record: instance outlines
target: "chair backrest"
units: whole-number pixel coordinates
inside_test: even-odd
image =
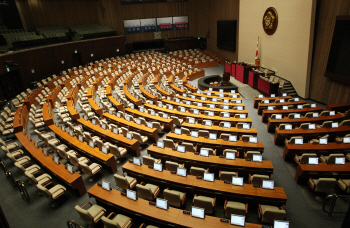
[[[210,148],[208,148],[202,147],[201,149],[207,150],[209,153],[209,155],[214,155],[214,149]]]
[[[220,138],[225,140],[229,140],[230,134],[228,134],[222,133],[220,136]]]
[[[329,128],[333,127],[332,126],[333,121],[327,121],[323,122],[324,123],[320,126],[322,127]]]
[[[190,135],[191,134],[189,129],[187,128],[185,128],[181,127],[181,133],[183,134]]]
[[[149,156],[144,155],[146,156],[143,156],[143,164],[148,166],[152,166],[152,167],[154,166],[154,162],[157,160]]]
[[[204,197],[198,196],[200,197],[195,197],[193,201],[194,202],[194,206],[198,207],[203,208],[205,209],[205,213],[212,213],[214,205],[213,204],[213,199],[208,197]]]
[[[203,168],[195,167],[192,166],[190,170],[190,174],[194,176],[201,176],[203,177],[205,172],[207,171]]]
[[[280,124],[279,127],[280,130],[285,130],[285,125],[287,124]]]
[[[63,148],[63,147],[58,146],[57,149],[57,151],[60,157],[64,159],[68,160],[68,156],[64,149]]]
[[[199,136],[202,137],[209,137],[209,131],[205,130],[199,130],[198,133]]]
[[[350,120],[344,120],[338,125],[341,126],[350,126]]]
[[[141,198],[151,201],[154,199],[154,196],[151,190],[151,188],[148,188],[142,185],[138,184],[136,186],[137,191],[137,195]]]
[[[294,136],[290,138],[289,143],[294,144],[295,143],[295,139],[303,139],[303,137],[301,136]]]
[[[246,159],[248,159],[252,160],[253,159],[253,155],[256,154],[260,155],[262,154],[258,151],[247,151],[246,155]]]
[[[80,218],[84,220],[85,222],[89,224],[93,224],[93,219],[94,219],[90,213],[86,210],[77,205],[75,207],[76,210],[79,214]]]
[[[159,122],[152,122],[153,128],[156,128],[158,132],[161,132],[162,131],[161,126]]]
[[[120,152],[118,148],[118,146],[111,144],[109,146],[110,153],[116,156],[117,157],[121,157]]]
[[[274,222],[274,220],[284,220],[286,216],[286,211],[284,210],[280,210],[279,208],[273,207],[267,207],[264,211],[263,209],[262,221],[266,223],[270,223],[273,224]]]
[[[262,180],[268,180],[271,178],[267,175],[261,175],[255,174],[251,176],[251,184],[256,185],[260,185],[261,187],[262,183]]]
[[[170,161],[167,161],[166,160],[165,165],[166,170],[171,171],[177,171],[177,169],[179,166],[179,164],[175,162]]]
[[[317,157],[317,154],[313,153],[303,153],[300,157],[300,162],[303,163],[307,164],[308,163],[308,159],[311,157]]]
[[[184,142],[180,145],[186,146],[185,147],[185,151],[194,152],[195,152],[195,149],[192,143]]]
[[[114,176],[115,181],[116,185],[116,186],[121,188],[125,190],[125,189],[129,189],[129,184],[126,178],[126,177],[116,174]]]
[[[126,138],[126,136],[129,131],[127,128],[123,127],[121,127],[123,136],[125,136]]]
[[[316,184],[315,188],[315,192],[331,193],[334,189],[335,186],[337,182],[338,181],[334,178],[319,178],[315,184]]]
[[[310,124],[312,123],[302,123],[300,126],[301,129],[308,129]]]
[[[74,166],[79,168],[80,166],[79,165],[79,161],[77,157],[75,156],[77,155],[72,155],[74,154],[70,155],[70,163]]]
[[[251,135],[242,135],[241,141],[242,140],[244,142],[249,142],[249,138],[253,136]]]
[[[338,153],[340,154],[330,154],[328,157],[327,162],[334,163],[335,162],[335,158],[344,157],[344,154]]]
[[[84,135],[85,140],[89,143],[92,139],[92,138],[89,132],[85,132],[83,133]]]
[[[319,115],[320,116],[329,116],[330,115],[330,111],[326,110],[322,111]]]
[[[40,184],[38,184],[37,187],[43,194],[46,198],[51,199],[52,199],[52,195],[48,189],[44,186],[43,186]]]
[[[181,207],[182,201],[181,203],[180,193],[176,191],[172,191],[167,189],[166,188],[163,192],[164,199],[167,200],[168,200],[169,205],[172,206],[177,207]]]
[[[232,177],[236,177],[237,175],[237,173],[235,172],[221,171],[220,176],[220,180],[224,180],[232,182],[230,181],[232,181]]]
[[[79,164],[82,169],[82,171],[86,174],[90,176],[92,176],[92,171],[88,165],[80,162]]]
[[[163,139],[165,149],[166,148],[174,148],[175,146],[175,144],[173,140],[171,139]]]

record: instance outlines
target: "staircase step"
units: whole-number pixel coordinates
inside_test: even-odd
[[[296,93],[288,93],[289,96],[298,96],[298,94]]]

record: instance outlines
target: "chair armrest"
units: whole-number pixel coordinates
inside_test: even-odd
[[[262,211],[261,204],[258,204],[258,214],[260,220],[262,216]]]
[[[109,219],[113,214],[115,218],[116,214],[113,212],[111,212],[108,216],[107,218]]]
[[[322,156],[325,160],[326,163],[327,161],[327,160],[321,153],[321,158]]]
[[[194,204],[194,200],[197,195],[198,194],[195,194],[192,201],[192,204]]]
[[[155,198],[159,193],[161,191],[157,191],[159,192],[155,195],[154,195],[157,190],[159,190],[159,187],[158,187],[152,192]]]
[[[339,180],[340,181],[346,186],[347,186],[347,185],[340,177]],[[344,192],[346,189],[346,187],[344,189],[339,183],[338,185]]]
[[[92,215],[93,219],[103,211],[103,212],[107,211],[105,209],[101,209],[101,210],[97,212],[93,217]],[[104,212],[100,217],[100,218],[96,220],[96,223],[101,219],[104,214]]]
[[[224,205],[224,210],[226,210],[227,202],[229,201],[225,200]]]
[[[87,205],[90,204],[90,207],[93,205],[89,202],[85,203],[81,208],[83,208]]]
[[[214,153],[213,153],[216,157],[216,153],[217,149],[214,149]]]
[[[65,188],[61,187],[59,188],[51,194],[51,196],[55,193],[61,189],[64,190],[64,192],[61,194],[60,195],[64,194],[65,191],[64,189]]]
[[[146,227],[144,223],[142,223],[139,228],[145,228]]]
[[[176,149],[177,147],[179,143],[180,142],[176,142],[174,146],[175,146]]]
[[[161,159],[159,159],[155,161],[157,162],[155,163],[159,163],[160,164],[161,163]]]
[[[125,177],[124,173],[122,173],[119,175]]]
[[[300,161],[300,157],[296,154],[295,156],[296,156],[299,161]]]
[[[315,184],[314,180],[311,178],[309,178],[309,182],[310,181],[314,182],[312,183]]]
[[[221,172],[223,171],[219,170],[219,179],[221,176]]]
[[[246,215],[248,212],[248,203],[246,203]]]
[[[209,172],[209,168],[207,168],[205,172],[208,173]]]
[[[213,207],[215,207],[216,203],[216,198],[215,196],[213,203]]]
[[[143,182],[141,182],[140,185],[145,185],[145,183]]]
[[[180,168],[184,168],[184,164],[183,163],[180,167]]]

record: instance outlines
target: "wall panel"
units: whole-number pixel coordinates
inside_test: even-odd
[[[330,0],[322,0],[317,3],[318,10],[317,19],[316,17],[317,22],[315,30],[315,39],[310,86],[310,98],[326,104],[339,103],[350,103],[350,86],[337,82],[336,82],[324,77],[327,65],[329,52],[331,45],[336,18],[339,15],[350,15],[350,1],[346,0],[340,0],[336,1]]]

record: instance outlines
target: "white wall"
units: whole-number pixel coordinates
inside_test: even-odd
[[[311,66],[315,12],[316,8],[316,0],[295,0],[291,1],[271,0],[240,0],[239,24],[238,61],[248,61],[248,63],[254,62],[257,38],[259,35],[259,51],[260,65],[270,69],[277,70],[276,75],[291,81],[299,96],[304,97],[308,97]],[[278,26],[276,32],[272,35],[268,35],[264,32],[262,24],[262,19],[265,12],[268,7],[273,7],[277,10],[278,16]]]

